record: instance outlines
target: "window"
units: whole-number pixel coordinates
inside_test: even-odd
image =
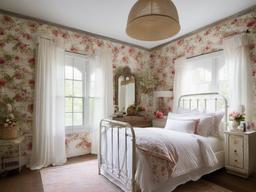
[[[219,53],[214,53],[201,56],[194,58],[188,59],[183,63],[181,63],[178,69],[179,70],[180,80],[178,90],[181,95],[188,94],[198,93],[202,93],[217,92],[224,96],[228,99],[229,94],[228,93],[228,72],[227,65],[225,65],[225,61],[223,52],[217,52]],[[203,100],[202,103],[199,103],[199,108],[204,105]],[[212,105],[208,107],[214,108],[214,99]],[[189,105],[188,101],[185,105]],[[192,108],[194,107],[196,106],[192,106]],[[223,104],[218,104],[221,105]],[[222,106],[217,106],[220,107]]]
[[[84,56],[77,54],[66,53],[65,58],[65,119],[66,133],[71,133],[84,130],[86,128],[85,124],[87,117],[87,112],[86,108],[87,104],[86,89],[87,85],[86,84],[87,60],[86,56]]]
[[[215,53],[194,58],[188,59],[184,65],[182,74],[184,74],[182,78],[182,86],[181,93],[184,94],[196,93],[211,92],[219,92],[227,96],[228,87],[227,86],[228,79],[227,78],[227,67],[225,64],[224,55],[221,51],[221,53]]]

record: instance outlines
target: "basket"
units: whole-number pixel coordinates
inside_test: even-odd
[[[6,128],[0,127],[0,139],[13,139],[17,138],[18,134],[16,133],[18,132],[16,127],[4,127]]]

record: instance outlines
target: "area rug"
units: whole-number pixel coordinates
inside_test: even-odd
[[[88,160],[83,162],[79,162],[62,166],[46,168],[40,171],[43,184],[44,192],[120,192],[122,191],[102,176],[98,175],[97,160],[93,159],[94,160]],[[196,182],[190,182],[179,187],[174,192],[230,192],[230,191],[212,183],[204,180],[200,180]]]

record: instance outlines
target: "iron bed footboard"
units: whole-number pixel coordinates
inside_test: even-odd
[[[99,174],[105,175],[104,176],[119,187],[123,190],[127,192],[136,192],[135,172],[136,174],[136,138],[134,128],[130,124],[113,120],[104,119],[100,121],[99,142],[99,151],[98,158]],[[201,93],[199,94],[195,94],[183,95],[179,98],[178,103],[178,108],[186,108],[186,101],[187,103],[187,109],[192,110],[201,108],[206,113],[208,106],[208,101],[213,101],[215,106],[215,113],[219,110],[224,112],[224,121],[225,129],[227,129],[227,116],[228,108],[227,99],[223,96],[216,93]],[[106,146],[110,148],[111,157],[111,161],[109,166],[104,166],[104,158],[109,158],[104,156],[102,150],[103,146],[102,141],[103,136],[107,133],[107,130],[110,130],[111,136],[111,146]],[[120,173],[122,172],[120,165],[120,142],[124,142],[124,151],[126,155],[125,164],[125,169],[124,173]],[[116,148],[118,156],[114,157],[114,133],[116,130],[116,140],[117,144]],[[128,170],[128,154],[130,151],[131,155],[131,170]],[[120,141],[120,130],[124,130],[125,134],[124,133],[125,139],[122,141]],[[128,142],[131,142],[131,151],[128,150]],[[192,108],[192,104],[193,100],[196,103],[195,108]],[[221,109],[219,109],[218,101],[222,102]],[[114,161],[117,161],[117,170],[114,166]],[[128,172],[132,175],[129,178]],[[201,100],[203,103],[199,104]]]
[[[98,169],[99,174],[102,174],[122,189],[122,190],[127,191],[135,192],[136,190],[135,176],[136,168],[136,142],[135,133],[133,127],[128,123],[112,120],[107,119],[103,119],[100,123],[99,146],[98,163],[99,171]],[[108,156],[104,157],[102,151],[102,138],[104,133],[107,133],[107,129],[110,129],[111,135],[111,144],[110,148],[111,158],[111,166],[103,166],[103,159],[107,160]],[[125,157],[124,158],[125,170],[123,171],[120,164],[120,143],[123,142],[124,146]],[[129,154],[128,146],[130,141],[131,143],[131,170],[131,176],[129,179],[128,160]],[[114,147],[114,130],[116,130],[117,155],[115,158],[113,153]],[[124,141],[120,141],[120,130],[124,130],[124,137],[125,137]],[[115,169],[114,165],[114,161],[117,161],[117,170]]]

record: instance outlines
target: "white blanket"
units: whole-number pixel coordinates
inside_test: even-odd
[[[218,161],[214,153],[209,145],[203,140],[201,136],[180,132],[172,131],[156,128],[150,128],[146,129],[135,129],[136,137],[143,138],[143,136],[147,138],[149,136],[159,137],[163,142],[161,143],[171,143],[174,147],[178,155],[178,160],[174,172],[168,177],[176,177],[190,172],[196,169],[206,167],[211,167],[218,163]],[[148,192],[156,190],[160,185],[169,179],[165,177],[160,177],[162,180],[156,182],[155,177],[156,173],[152,171],[151,163],[149,158],[142,152],[144,151],[137,150],[137,155],[138,157],[136,175],[136,181],[139,185],[142,192]],[[163,166],[162,160],[158,162]]]

